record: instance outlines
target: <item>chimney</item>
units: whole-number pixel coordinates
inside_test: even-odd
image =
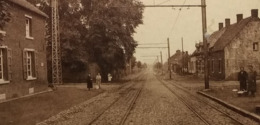
[[[251,17],[254,18],[258,18],[258,9],[252,9],[251,12]]]
[[[239,23],[243,18],[243,14],[237,14],[237,23]]]
[[[231,19],[227,18],[225,20],[225,27],[231,26],[230,25],[230,20]]]
[[[219,23],[219,29],[220,31],[223,27],[223,23]]]

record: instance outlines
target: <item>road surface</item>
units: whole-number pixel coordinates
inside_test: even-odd
[[[258,125],[260,124],[218,104],[206,98],[186,90],[178,85],[174,84],[174,81],[165,81],[154,74],[152,70],[147,70],[141,72],[132,80],[124,84],[118,88],[101,94],[85,102],[60,113],[38,124],[41,125],[124,125],[194,125]]]

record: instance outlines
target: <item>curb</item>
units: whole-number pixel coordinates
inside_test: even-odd
[[[27,95],[20,97],[6,100],[2,101],[0,101],[0,104],[9,102],[14,101],[16,100],[25,98],[30,97],[37,95],[44,94],[44,93],[53,92],[53,90],[47,90],[45,91],[44,91],[32,94]]]
[[[234,111],[241,114],[242,115],[250,118],[258,122],[260,122],[260,116],[259,116],[255,114],[245,110],[233,105],[222,100],[212,96],[200,91],[197,92],[197,93],[214,101]]]

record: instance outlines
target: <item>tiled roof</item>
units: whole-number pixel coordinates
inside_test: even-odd
[[[226,30],[226,28],[222,28],[221,30],[216,31],[210,35],[209,39],[208,37],[209,47],[208,48],[210,49],[214,46],[217,41],[222,35]]]
[[[36,13],[47,18],[48,18],[48,15],[47,15],[36,7],[27,1],[25,0],[7,0],[9,1],[24,8]]]
[[[213,47],[212,49],[213,53],[215,51],[219,51],[224,49],[236,36],[252,19],[253,18],[250,17],[246,18],[242,20],[238,23],[233,24],[225,28],[226,29],[225,31],[216,42]]]

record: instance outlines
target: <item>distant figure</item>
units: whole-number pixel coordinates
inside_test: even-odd
[[[251,94],[251,96],[255,96],[256,88],[256,80],[257,72],[253,70],[253,66],[251,64],[249,67],[248,77],[247,81],[248,79],[248,92],[252,93]]]
[[[238,80],[240,83],[240,91],[244,91],[247,90],[247,86],[246,82],[248,75],[246,71],[244,71],[244,67],[240,67],[240,72],[238,74]]]
[[[96,77],[96,82],[98,86],[99,90],[101,88],[100,84],[101,86],[101,76],[99,72]]]
[[[109,72],[108,74],[108,81],[111,82],[112,80],[112,76]]]
[[[88,74],[87,79],[87,87],[89,91],[91,87],[92,88],[93,88],[92,77],[91,79],[91,74]]]

